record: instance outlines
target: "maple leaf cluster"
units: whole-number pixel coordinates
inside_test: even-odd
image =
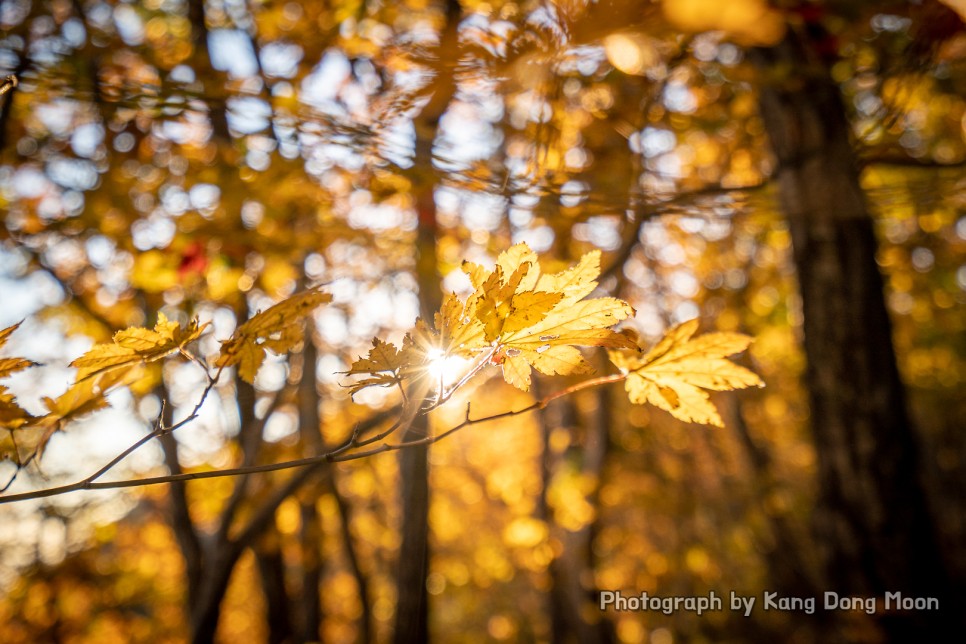
[[[525,244],[517,244],[499,255],[492,270],[467,261],[461,265],[474,290],[464,298],[448,293],[431,325],[419,318],[400,346],[375,338],[366,357],[357,359],[345,374],[362,377],[349,386],[352,394],[370,386],[397,386],[406,394],[404,383],[425,380],[434,361],[456,355],[476,362],[470,376],[490,365],[500,366],[505,382],[526,392],[531,387],[533,370],[548,376],[592,372],[580,348],[603,347],[623,376],[631,403],[652,404],[687,422],[722,425],[722,421],[707,392],[763,385],[757,375],[725,358],[746,349],[752,338],[736,333],[712,333],[696,337],[697,319],[673,327],[651,350],[642,350],[632,332],[614,328],[635,313],[629,303],[614,297],[592,297],[600,272],[600,251],[587,252],[576,265],[557,273],[543,273],[536,254]],[[11,459],[20,465],[40,455],[52,435],[72,421],[107,406],[106,394],[112,389],[139,381],[143,366],[176,355],[204,366],[213,385],[225,368],[236,367],[241,378],[252,384],[269,350],[279,355],[293,350],[303,339],[306,316],[333,297],[315,288],[295,294],[242,322],[228,339],[223,341],[211,369],[188,348],[208,329],[195,318],[183,325],[160,313],[153,329],[134,327],[117,332],[111,342],[98,344],[70,364],[78,370],[76,380],[60,397],[43,399],[48,413],[35,417],[20,406],[5,386],[0,387],[0,460]],[[0,379],[37,365],[26,358],[0,357]],[[0,331],[1,349],[19,325]],[[446,399],[442,391],[437,392],[437,405]]]
[[[626,389],[633,404],[650,403],[687,422],[722,425],[721,419],[705,390],[730,390],[763,384],[754,373],[724,358],[747,348],[752,338],[737,333],[713,333],[691,339],[699,323],[694,319],[671,329],[658,344],[645,354],[631,331],[617,332],[614,327],[635,313],[631,305],[615,297],[592,297],[600,272],[600,251],[587,252],[575,266],[558,273],[543,273],[536,254],[525,244],[517,244],[501,254],[492,270],[466,261],[461,266],[475,290],[463,301],[453,293],[447,294],[432,327],[418,319],[414,330],[405,336],[401,348],[376,338],[367,357],[357,360],[346,374],[367,376],[351,386],[352,393],[371,386],[401,385],[405,378],[424,375],[429,361],[455,355],[501,365],[504,381],[526,392],[530,389],[533,369],[545,375],[566,375],[593,371],[578,347],[606,347],[612,362],[626,375]]]
[[[51,436],[70,422],[108,406],[107,395],[114,388],[131,385],[142,377],[141,366],[178,354],[187,359],[201,361],[188,350],[188,345],[200,338],[208,326],[193,318],[184,326],[160,313],[153,329],[134,327],[116,332],[111,342],[98,344],[69,364],[77,369],[76,381],[60,397],[43,399],[48,414],[36,418],[19,406],[6,387],[0,385],[0,430],[6,430],[0,437],[0,460],[10,459],[21,465],[41,455]],[[252,384],[268,350],[281,354],[289,351],[302,340],[305,317],[321,304],[331,300],[331,295],[310,289],[294,295],[262,312],[257,313],[238,327],[230,338],[222,342],[221,351],[214,361],[219,373],[226,367],[237,366],[241,377]],[[37,364],[23,358],[0,358],[0,379]],[[0,349],[20,325],[0,331]]]
[[[596,289],[600,268],[600,251],[587,253],[576,266],[559,273],[543,274],[536,255],[526,244],[517,244],[501,254],[492,270],[466,261],[462,266],[475,291],[464,300],[452,293],[446,295],[432,327],[418,319],[415,329],[404,337],[402,349],[375,338],[368,356],[355,362],[347,373],[369,375],[351,388],[353,393],[365,387],[398,384],[406,377],[423,373],[429,361],[454,356],[473,359],[484,357],[491,363],[501,365],[505,381],[524,391],[530,390],[532,368],[546,375],[564,375],[591,371],[590,366],[576,347],[632,347],[628,338],[611,328],[634,313],[632,307],[622,300],[610,297],[584,299]]]
[[[49,413],[37,418],[21,407],[5,386],[0,385],[0,429],[8,430],[0,438],[0,460],[10,459],[21,465],[40,455],[52,435],[71,421],[107,406],[104,396],[106,390],[120,383],[120,378],[112,376],[107,378],[93,377],[77,382],[57,399],[46,397],[42,400]],[[22,358],[1,358],[0,363],[0,379],[24,369],[37,366],[35,362]],[[19,323],[0,331],[0,349],[20,325]]]

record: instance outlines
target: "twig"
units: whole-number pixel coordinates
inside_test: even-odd
[[[326,463],[351,461],[408,448],[433,444],[466,427],[519,415],[544,408],[556,399],[585,389],[623,381],[627,376],[621,373],[591,379],[568,387],[520,409],[503,412],[475,419],[470,419],[470,410],[468,405],[464,420],[441,434],[397,443],[385,443],[372,449],[346,453],[353,446],[351,438],[339,448],[321,455],[276,463],[212,471],[208,471],[107,482],[96,482],[96,475],[72,484],[35,491],[0,497],[0,504],[47,497],[83,490],[113,489],[144,486],[181,481],[196,480],[277,471],[296,468],[317,466]],[[190,420],[190,416],[171,428],[172,430]],[[128,453],[134,450],[129,448]]]

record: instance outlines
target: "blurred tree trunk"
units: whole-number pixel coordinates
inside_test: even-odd
[[[605,644],[615,640],[612,626],[596,608],[597,590],[595,583],[593,545],[599,513],[597,492],[607,454],[610,413],[607,387],[596,392],[597,406],[579,432],[579,421],[574,399],[570,397],[555,402],[539,413],[543,443],[542,486],[538,515],[547,523],[551,538],[561,543],[560,552],[551,560],[548,571],[551,579],[549,596],[551,627],[551,643]],[[580,476],[594,479],[594,491],[588,494],[587,502],[597,510],[595,519],[575,532],[555,524],[549,493],[555,476],[566,475],[565,468],[577,468]],[[570,434],[570,445],[561,457],[554,453],[552,436],[555,431],[564,431]]]
[[[400,454],[402,533],[397,582],[397,607],[394,641],[398,644],[418,643],[428,641],[428,597],[426,587],[429,557],[428,535],[429,499],[428,445],[403,449]],[[435,183],[422,178],[415,185],[418,216],[417,249],[417,279],[419,291],[420,314],[423,319],[432,320],[440,305],[441,295],[436,252],[437,229],[434,194]],[[415,167],[428,174],[432,168],[431,155],[432,139],[418,137]],[[405,431],[404,440],[413,440],[428,436],[429,420],[427,414],[416,417]],[[412,395],[413,404],[420,404],[421,396]]]
[[[188,15],[192,29],[191,34],[194,47],[195,63],[192,67],[196,70],[203,70],[207,73],[201,75],[204,97],[209,109],[209,117],[215,139],[230,146],[232,141],[227,119],[227,107],[224,92],[227,85],[227,76],[213,67],[209,46],[209,33],[206,21],[205,0],[188,0]]]
[[[266,619],[268,626],[268,644],[281,644],[292,641],[293,629],[290,609],[293,605],[285,584],[285,564],[281,550],[281,536],[275,526],[271,526],[259,538],[253,549],[266,603]]]
[[[360,559],[355,547],[351,530],[352,512],[352,507],[339,490],[334,473],[334,468],[329,467],[326,479],[329,490],[335,498],[339,514],[340,533],[345,546],[347,562],[356,584],[360,602],[359,631],[358,641],[364,644],[368,644],[373,641],[372,609],[369,599],[369,581],[360,564]]]
[[[323,532],[321,520],[317,508],[317,501],[323,490],[321,483],[314,482],[306,486],[299,495],[301,524],[299,542],[302,557],[301,584],[301,596],[298,608],[298,642],[313,642],[320,641],[323,618],[320,587],[323,575],[322,546]],[[319,455],[325,451],[320,412],[321,397],[317,380],[318,351],[314,339],[314,322],[310,321],[306,326],[301,359],[301,375],[298,388],[299,416],[299,430],[302,443],[303,456],[308,457]]]
[[[817,447],[820,500],[814,519],[826,555],[829,590],[855,595],[883,598],[886,591],[900,591],[911,596],[943,595],[946,577],[920,476],[918,442],[907,413],[876,256],[874,226],[861,189],[856,159],[850,143],[850,130],[839,89],[830,74],[830,61],[821,59],[810,42],[793,33],[778,46],[753,52],[756,62],[767,79],[760,91],[760,110],[780,167],[777,174],[781,204],[789,223],[804,312],[804,337],[812,428]],[[935,614],[908,612],[880,615],[883,628],[895,641],[910,641]]]
[[[440,120],[456,91],[454,60],[458,50],[457,32],[462,10],[457,0],[446,0],[446,20],[436,52],[436,76],[431,85],[432,96],[416,120],[416,138],[412,180],[418,218],[416,272],[419,294],[421,318],[431,321],[440,307],[442,297],[437,254],[438,227],[436,214],[435,193],[436,184],[433,163],[433,148]],[[428,446],[403,449],[400,455],[400,469],[402,505],[402,535],[397,582],[397,601],[394,640],[397,644],[415,644],[428,641],[428,594],[426,588],[429,560],[429,497]],[[425,414],[414,418],[403,437],[410,440],[425,437],[429,430],[429,419]]]

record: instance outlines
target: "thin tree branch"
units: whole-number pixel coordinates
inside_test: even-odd
[[[591,379],[563,389],[520,409],[503,412],[471,420],[469,404],[463,421],[440,434],[396,443],[386,443],[371,449],[347,453],[345,445],[321,455],[276,463],[211,471],[207,471],[106,482],[97,482],[93,476],[75,483],[36,491],[4,496],[0,496],[0,504],[54,496],[76,491],[138,487],[165,483],[277,471],[303,467],[308,468],[294,477],[276,494],[284,494],[282,500],[302,483],[295,483],[294,479],[308,475],[317,466],[325,463],[342,462],[361,459],[383,453],[436,443],[466,427],[520,415],[544,408],[552,401],[581,390],[623,381],[628,375],[621,373]],[[171,429],[186,423],[186,418]],[[251,532],[251,525],[244,532]],[[351,438],[347,443],[351,448]],[[289,484],[295,484],[289,490]]]
[[[51,489],[71,488],[78,489],[97,489],[93,487],[86,487],[94,485],[97,480],[135,451],[154,438],[169,434],[196,419],[201,408],[224,367],[220,367],[214,377],[207,373],[208,383],[202,393],[199,401],[188,416],[173,425],[167,426],[163,423],[162,418],[165,403],[162,399],[162,408],[158,421],[150,432],[133,443],[90,476],[74,484]],[[19,467],[22,468],[36,457],[36,451]],[[4,499],[13,499],[14,494],[9,496],[0,496],[0,503]],[[27,497],[26,498],[40,498],[42,497]]]

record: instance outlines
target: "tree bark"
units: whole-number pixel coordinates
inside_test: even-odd
[[[812,429],[817,448],[820,500],[814,516],[816,529],[825,552],[829,591],[884,599],[884,593],[900,591],[909,596],[947,595],[947,580],[920,475],[917,439],[908,415],[883,294],[884,283],[877,267],[875,230],[861,187],[844,104],[826,62],[811,51],[810,43],[794,33],[778,46],[753,52],[755,62],[771,81],[760,89],[760,111],[777,158],[780,201],[789,224],[804,312],[804,338]],[[877,615],[888,639],[908,641],[936,618],[935,613],[908,611]],[[781,70],[797,70],[776,80]]]

